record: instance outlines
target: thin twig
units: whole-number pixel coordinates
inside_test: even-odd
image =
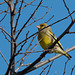
[[[5,31],[1,26],[0,29],[6,33],[9,37],[13,39],[9,33]]]
[[[0,22],[5,19],[5,18],[7,14],[7,12],[2,19],[1,18]]]
[[[53,15],[49,20],[44,23],[47,23],[55,16]]]
[[[45,57],[45,56],[49,51],[48,52],[46,51],[42,53],[39,57],[39,58],[36,59],[33,63],[23,70],[17,73],[19,74],[23,73],[21,74],[26,74],[27,72],[28,71],[35,65],[44,57]],[[57,39],[49,48],[48,46],[48,49],[52,49],[56,44],[56,42],[57,44],[59,40],[65,35],[66,35],[70,28],[74,25],[75,21],[75,20],[71,22],[71,23],[67,28]]]
[[[0,5],[5,3],[6,2],[2,2],[1,4],[0,2]]]
[[[22,74],[26,74],[30,69],[31,71],[31,68],[43,58],[49,51],[48,52],[46,51],[44,52],[40,55],[38,59],[37,59],[30,65],[22,71],[18,72],[19,75]],[[75,19],[74,21],[72,21],[70,25],[68,27],[57,39],[49,48],[50,49],[52,49],[55,45],[67,32],[68,30],[69,32],[69,30],[73,25],[75,23]]]
[[[65,75],[66,69],[67,64],[69,60],[68,59],[65,63],[63,75]]]
[[[18,53],[21,54],[26,54],[33,53],[37,53],[41,52],[50,51],[52,49],[46,49],[48,50],[44,50],[38,51],[30,52]]]
[[[18,3],[18,0],[16,0],[16,3],[15,1],[13,11],[15,14],[16,7]]]
[[[21,62],[22,62],[20,65],[15,71],[16,72],[20,69],[24,62],[30,54],[30,53],[28,55],[27,54],[24,54],[24,56],[20,60],[22,60]],[[34,36],[29,46],[26,51],[26,53],[31,45],[34,39],[36,36]],[[27,55],[27,57],[24,59],[24,58]],[[30,50],[29,52],[32,51]],[[24,59],[24,60],[23,60]]]
[[[41,75],[44,71],[46,69],[48,69],[46,68],[50,66],[48,64],[39,75]]]
[[[53,64],[54,60],[53,60],[49,67],[48,71],[46,75],[48,75],[50,71],[51,67]]]
[[[27,52],[32,43],[34,39],[34,38],[38,35],[34,36],[30,44],[26,50],[25,54],[24,55],[21,59],[19,59],[16,63],[11,66],[13,66],[19,62],[19,61],[24,59],[24,57],[28,54],[26,52]],[[16,72],[21,68],[19,67],[23,65],[21,65],[14,71]],[[20,51],[18,51],[18,54],[20,54]],[[28,33],[27,34],[28,36]],[[27,37],[26,36],[26,38],[27,38]]]
[[[17,16],[15,28],[14,32],[15,32],[17,27],[20,16],[21,12],[21,8],[23,4],[24,0],[22,0],[21,4],[18,11],[19,11],[18,18]],[[18,2],[15,4],[14,10],[15,12],[16,5]]]
[[[26,64],[21,65],[24,66],[28,66],[33,63],[28,63]],[[44,62],[45,61],[42,61],[38,62],[38,64],[40,64]]]
[[[28,4],[24,6],[21,8],[21,10],[25,8],[27,6],[33,3],[35,0],[31,1],[30,3],[26,3]],[[16,14],[20,11],[18,10],[18,11],[14,13]],[[20,2],[22,2],[21,0]],[[24,3],[24,2],[23,1],[23,3]]]
[[[72,48],[69,49],[66,49],[66,52],[68,50],[68,53],[70,50],[74,50],[75,49],[75,46],[73,46]],[[41,64],[42,63],[47,61],[52,61],[52,60],[50,60],[52,58],[49,59],[44,61],[40,61],[39,63]],[[23,66],[27,66],[33,63],[24,64]],[[56,57],[57,55],[53,56]],[[44,63],[47,64],[47,63]],[[43,51],[45,51],[43,50]],[[53,58],[53,57],[52,57]],[[43,65],[42,65],[43,66]]]
[[[7,64],[8,65],[9,65],[7,61],[1,52],[0,50],[0,53],[3,58]],[[16,74],[11,68],[10,70],[15,74]]]
[[[0,50],[0,53],[3,58],[7,64],[8,65],[9,65],[7,61],[1,52]]]
[[[28,41],[25,41],[23,45],[22,44],[20,50],[18,50],[18,54],[19,54],[23,47],[26,43]],[[26,35],[26,39],[29,33],[29,30]]]
[[[75,68],[75,65],[74,65],[71,71],[71,74],[69,75],[73,75],[72,74]]]
[[[30,69],[27,73],[32,71],[48,63],[60,57],[61,56],[63,55],[61,54],[59,54],[55,56],[46,60],[42,61],[40,62],[42,63],[38,62],[39,63],[41,63],[36,65],[34,67]],[[74,46],[70,48],[66,50],[65,51],[65,52],[69,52],[75,49],[75,46]],[[28,63],[31,65],[33,63]]]
[[[28,48],[27,48],[25,53],[27,53],[28,50],[32,44],[32,43],[34,39],[37,35],[35,35],[29,45]]]
[[[8,9],[4,10],[5,11],[0,12],[0,14],[4,13],[8,13],[9,8],[8,6]]]
[[[3,10],[0,14],[4,12],[6,13],[2,19],[1,18],[0,22],[5,19],[5,18],[7,15],[7,13],[9,9],[9,6],[8,9],[4,11]]]
[[[6,40],[7,38],[8,42],[12,43],[7,37],[3,31],[2,32],[4,35]]]
[[[75,32],[70,32],[69,30],[68,34],[72,34],[75,33]]]
[[[20,50],[18,50],[17,54],[19,54],[23,47],[26,43],[28,41],[25,41],[23,45],[22,44]],[[23,59],[25,55],[23,57],[14,64],[11,66],[13,66],[18,63],[21,59]],[[26,35],[26,39],[29,33],[29,30]],[[15,70],[15,72],[16,72],[16,71]]]
[[[21,53],[20,52],[25,44],[26,44],[26,40],[23,45],[22,44],[20,50],[18,50],[17,54],[16,52],[17,55]],[[11,66],[13,66],[18,63],[21,59],[23,59],[25,55],[23,57],[14,64]],[[26,39],[27,38],[29,31],[28,31],[26,35]]]
[[[50,11],[52,7],[51,7],[42,17],[38,19],[33,21],[33,22],[26,26],[27,27],[36,22],[44,18],[48,13]],[[50,21],[52,18],[51,16]]]
[[[33,13],[27,21],[23,26],[17,35],[15,39],[16,40],[22,31],[25,27],[27,23],[28,23],[35,13],[39,7],[42,3],[43,0],[41,0],[39,4],[36,9],[35,9]]]
[[[43,7],[49,9],[48,6],[41,5],[40,7]],[[39,5],[35,5],[30,2],[31,7],[32,6],[37,6]],[[29,3],[23,2],[28,5]],[[32,0],[34,1],[36,0]],[[20,0],[20,2],[21,2],[21,1]]]
[[[68,15],[68,16],[57,21],[47,26],[48,27],[53,25],[59,22],[65,20],[63,19],[67,19],[70,15]],[[17,47],[19,45],[30,38],[40,32],[37,32],[33,34],[26,39],[25,39],[18,44]],[[72,15],[75,11],[74,11],[70,14]],[[42,30],[43,30],[43,29],[42,28]]]
[[[26,27],[27,27],[36,22],[44,18],[48,13],[51,9],[52,7],[42,16],[42,17],[36,20],[35,20],[31,23],[25,26]],[[54,15],[47,21],[47,22],[51,20],[54,16]],[[17,32],[21,30],[20,28],[19,30],[15,31]]]
[[[65,2],[65,0],[63,0],[65,6],[71,18],[72,22],[73,20],[72,15],[70,15],[71,14],[68,7],[67,6]]]

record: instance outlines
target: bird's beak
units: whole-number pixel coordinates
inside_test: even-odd
[[[40,27],[40,25],[35,26],[39,29]]]

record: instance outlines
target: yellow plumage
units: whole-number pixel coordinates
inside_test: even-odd
[[[35,27],[39,28],[37,29],[40,30],[42,29],[44,30],[40,31],[38,34],[38,40],[42,48],[45,50],[51,45],[53,44],[51,43],[55,43],[54,42],[57,38],[56,37],[53,33],[50,27],[44,28],[46,29],[43,29],[44,27],[49,26],[45,23],[43,23]],[[53,51],[53,52],[62,54],[65,55],[69,60],[71,57],[71,56],[63,50],[63,48],[60,42],[58,40],[58,43],[54,46]]]

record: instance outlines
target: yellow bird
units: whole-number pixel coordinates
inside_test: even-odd
[[[38,29],[38,31],[42,29],[44,30],[40,31],[38,34],[38,40],[41,46],[44,50],[48,49],[48,47],[52,45],[57,38],[56,37],[53,33],[50,27],[48,27],[44,29],[43,29],[44,27],[49,26],[45,23],[42,23],[42,24],[36,26]],[[72,58],[69,54],[64,51],[62,46],[60,42],[58,40],[58,43],[56,44],[52,50],[54,51],[52,52],[59,53],[65,55],[68,59]]]

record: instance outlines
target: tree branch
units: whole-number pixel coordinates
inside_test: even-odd
[[[55,60],[53,60],[49,67],[48,71],[46,75],[48,75],[50,71],[52,65],[54,61]]]
[[[65,65],[63,75],[65,75],[66,69],[67,64],[69,60],[68,59],[65,63]]]
[[[66,4],[65,1],[66,0],[63,0],[65,6],[70,16],[72,21],[73,21],[72,15],[70,15],[70,13],[69,9]]]
[[[8,65],[9,65],[7,61],[1,52],[0,50],[0,53],[3,58],[7,64]]]
[[[41,0],[39,4],[33,13],[27,21],[23,26],[17,35],[15,39],[16,40],[22,31],[26,25],[30,20],[33,16],[41,4],[43,0]]]
[[[44,57],[45,57],[45,55],[50,51],[46,51],[42,53],[39,57],[39,58],[36,59],[33,63],[23,70],[17,73],[18,75],[22,75],[27,73],[28,69],[29,70],[35,65]],[[48,46],[48,49],[52,49],[55,45],[67,32],[68,30],[69,32],[69,30],[73,25],[75,22],[75,20],[71,22],[71,23],[67,28],[57,39],[49,48]]]
[[[48,27],[53,25],[59,22],[64,20],[65,19],[66,19],[71,15],[74,13],[75,13],[75,12],[74,10],[71,14],[66,17],[59,20],[47,26]],[[26,39],[25,39],[19,43],[18,44],[17,46],[21,44],[25,41],[27,40],[38,33],[40,32],[37,32],[33,34]],[[43,27],[42,31],[44,29]]]
[[[6,33],[9,37],[13,39],[9,33],[5,31],[1,26],[0,29]]]
[[[69,75],[72,75],[74,68],[75,70],[75,65],[74,65],[71,71],[71,74]]]
[[[14,31],[15,32],[17,27],[20,16],[21,12],[21,8],[23,4],[24,0],[22,0],[22,2],[19,8],[19,12],[18,16],[16,20],[16,23]],[[14,11],[15,11],[17,2],[16,0],[16,3],[14,7]]]
[[[59,54],[51,58],[44,61],[40,61],[42,62],[38,64],[33,67],[29,70],[28,70],[27,74],[28,73],[44,65],[49,63],[54,60],[62,56],[62,54]],[[66,50],[65,51],[65,52],[69,52],[75,49],[75,46],[73,46],[73,47]],[[32,63],[31,62],[31,64],[32,64]],[[29,63],[29,65],[30,65],[30,64]]]
[[[38,75],[42,75],[42,74],[45,70],[45,69],[49,67],[49,65],[47,65],[44,69],[43,67],[43,71]]]

